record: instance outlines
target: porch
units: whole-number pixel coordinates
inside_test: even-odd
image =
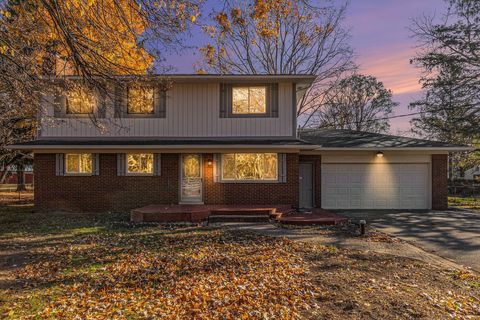
[[[211,222],[217,222],[224,221],[228,222],[247,221],[253,222],[257,221],[261,222],[272,221],[288,225],[335,225],[349,221],[347,217],[331,212],[317,208],[312,209],[310,212],[299,212],[290,205],[184,205],[149,205],[144,207],[131,210],[131,221],[136,223],[145,222],[176,223],[181,222],[194,223],[198,223],[206,221]]]

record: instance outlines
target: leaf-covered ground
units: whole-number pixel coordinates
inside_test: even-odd
[[[443,270],[412,260],[392,256],[327,247],[317,243],[296,242],[282,238],[273,238],[219,228],[189,227],[171,227],[156,225],[132,226],[124,214],[83,215],[64,213],[32,213],[29,205],[10,205],[0,208],[0,317],[10,318],[67,319],[246,319],[390,319],[413,318],[436,319],[480,317],[479,300],[480,280],[475,273]]]

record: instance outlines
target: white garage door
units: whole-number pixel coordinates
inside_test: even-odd
[[[429,182],[429,164],[322,164],[322,207],[326,209],[428,209],[430,205]]]

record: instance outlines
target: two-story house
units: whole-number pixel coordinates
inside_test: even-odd
[[[36,210],[59,209],[94,211],[128,210],[150,204],[238,204],[253,205],[266,204],[335,209],[444,209],[447,205],[447,153],[469,148],[436,142],[384,135],[337,130],[309,130],[298,132],[296,115],[297,101],[316,77],[309,75],[170,75],[171,86],[166,90],[147,76],[144,85],[113,86],[109,95],[80,89],[60,95],[44,97],[43,114],[37,140],[11,147],[34,150],[35,206]],[[96,125],[91,120],[92,116],[104,125]]]

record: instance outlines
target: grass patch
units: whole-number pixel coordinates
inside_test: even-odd
[[[449,206],[462,208],[467,209],[480,209],[480,197],[448,197],[448,202]]]

